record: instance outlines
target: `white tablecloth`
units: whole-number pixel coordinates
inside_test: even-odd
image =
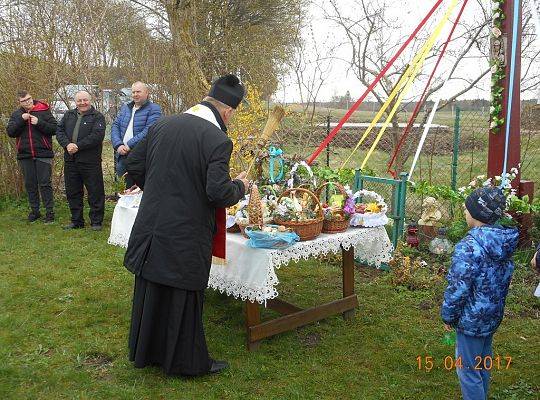
[[[226,249],[227,265],[212,265],[209,280],[209,287],[236,298],[262,303],[278,296],[276,287],[279,282],[275,270],[293,260],[296,261],[331,253],[337,253],[341,250],[341,246],[346,249],[355,248],[355,256],[360,258],[367,263],[378,266],[391,259],[392,245],[383,226],[372,228],[351,228],[345,232],[336,234],[322,234],[316,239],[309,241],[299,242],[289,248],[280,250],[274,249],[254,249],[247,246],[246,239],[239,234],[227,234]],[[117,204],[115,208],[111,226],[111,233],[107,243],[127,247],[129,237],[138,209],[130,206],[128,201],[121,199]]]

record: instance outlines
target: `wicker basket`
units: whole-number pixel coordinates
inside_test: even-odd
[[[226,229],[228,233],[236,233],[241,232],[239,225],[236,222],[234,225]]]
[[[323,222],[323,226],[322,231],[324,233],[330,233],[330,234],[343,232],[347,230],[349,226],[350,216],[341,209],[334,212],[337,214],[340,214],[343,218],[343,220],[330,220],[325,218]],[[340,184],[336,182],[326,182],[316,189],[316,194],[319,199],[323,191],[326,186],[333,185],[344,197],[345,202],[348,196],[344,187]]]
[[[315,191],[317,187],[317,184],[315,176],[312,171],[310,167],[307,163],[303,162],[299,162],[294,164],[289,172],[290,179],[286,182],[289,189],[298,188],[304,188]],[[297,186],[295,186],[294,177],[299,167],[304,168],[308,172],[309,176],[309,182],[296,182]]]
[[[246,238],[250,238],[246,235],[245,231],[245,228],[251,224],[247,223],[249,224],[245,224],[237,223],[240,233]]]
[[[298,192],[302,193],[306,193],[314,200],[315,206],[315,211],[318,216],[314,219],[303,221],[287,221],[282,219],[277,215],[274,216],[274,220],[277,225],[282,225],[297,233],[300,238],[300,241],[304,241],[313,239],[320,235],[322,231],[324,219],[320,202],[316,195],[308,189],[298,188],[291,189],[288,189],[281,195],[277,201],[279,205],[282,198],[289,195],[294,197]]]
[[[388,207],[384,200],[380,195],[375,192],[366,190],[360,190],[355,194],[362,198],[367,197],[371,199],[375,202],[381,207],[380,212],[372,213],[356,213],[351,217],[350,226],[373,227],[382,226],[388,224],[388,218],[386,214]]]

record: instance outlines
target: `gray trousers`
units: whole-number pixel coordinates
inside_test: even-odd
[[[51,178],[52,172],[52,164],[34,159],[22,159],[18,161],[24,176],[24,184],[28,197],[30,208],[36,212],[40,210],[40,193],[41,195],[41,199],[45,208],[48,213],[53,213],[54,206],[54,202]]]

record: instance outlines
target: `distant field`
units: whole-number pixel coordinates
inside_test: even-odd
[[[341,119],[346,114],[347,110],[321,107],[317,107],[315,113],[318,117],[318,119],[325,119],[329,114],[331,118],[337,120]],[[435,114],[434,123],[437,124],[453,126],[455,118],[455,114],[450,110],[445,109],[439,111]],[[355,111],[351,116],[348,122],[371,122],[378,111],[376,107],[373,111],[359,110]],[[480,124],[486,124],[489,117],[488,109],[483,112],[481,111],[474,112],[476,121]],[[398,117],[400,122],[406,123],[410,117],[411,113],[409,112],[400,112]],[[300,105],[292,104],[287,106],[287,110],[294,112],[300,112],[304,110]],[[425,114],[421,112],[418,118],[422,117]],[[385,116],[383,116],[380,122],[384,122]],[[471,113],[469,110],[465,113]]]

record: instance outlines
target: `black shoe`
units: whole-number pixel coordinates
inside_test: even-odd
[[[34,222],[40,218],[41,218],[41,215],[39,211],[31,211],[28,216],[28,222],[32,223],[33,222]]]
[[[72,223],[69,224],[63,227],[64,230],[67,230],[80,229],[84,228],[84,225],[80,225]]]
[[[91,227],[92,230],[95,231],[101,231],[102,229],[102,225],[100,224],[92,224]]]
[[[212,363],[210,368],[209,373],[216,373],[220,372],[225,369],[229,368],[229,365],[227,361],[224,361],[212,360]]]
[[[55,217],[54,213],[50,212],[47,212],[45,217],[44,222],[46,224],[50,224],[54,223],[55,219]]]

